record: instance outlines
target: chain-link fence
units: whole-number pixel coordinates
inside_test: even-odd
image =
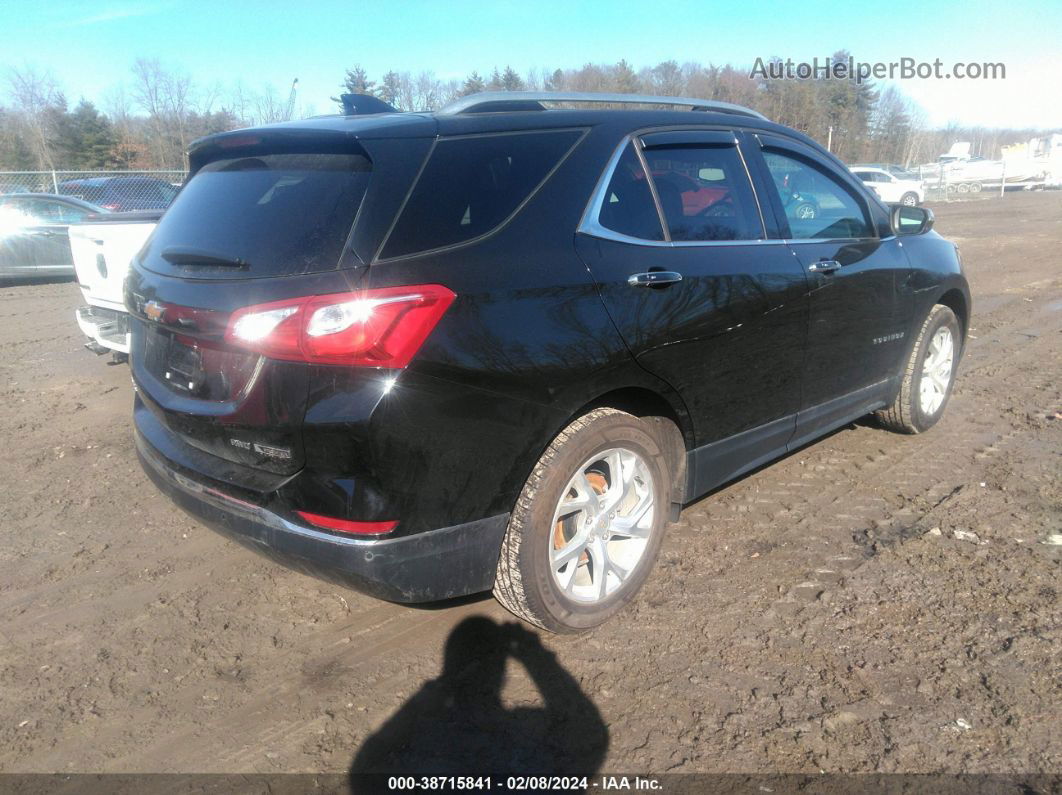
[[[0,195],[15,193],[39,193],[68,195],[112,211],[165,209],[173,199],[186,177],[186,172],[178,170],[164,171],[56,171],[16,171],[0,172]]]

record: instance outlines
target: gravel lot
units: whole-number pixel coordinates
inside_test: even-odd
[[[510,616],[487,597],[417,609],[384,603],[283,568],[223,539],[175,510],[141,474],[131,441],[129,368],[86,353],[72,314],[80,295],[72,283],[0,287],[0,495],[0,772],[222,772],[337,771],[398,762],[408,771],[433,760],[470,774],[505,767],[570,772],[1062,772],[1062,650],[1059,563],[1062,550],[1062,192],[936,206],[938,230],[961,246],[975,298],[972,336],[949,411],[937,429],[916,438],[891,435],[868,420],[848,427],[690,506],[669,532],[657,570],[634,608],[588,636],[558,639],[508,624]]]

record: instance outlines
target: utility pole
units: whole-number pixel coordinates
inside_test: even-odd
[[[832,153],[832,140],[833,128],[831,124],[828,128],[827,151]]]
[[[295,78],[292,84],[287,103],[284,116],[284,121],[290,121],[292,118],[296,98],[296,94],[298,82],[298,78]]]

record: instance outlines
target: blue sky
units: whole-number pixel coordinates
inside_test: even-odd
[[[1057,0],[887,3],[670,0],[665,3],[626,3],[619,0],[462,2],[338,0],[217,0],[210,2],[163,0],[103,0],[99,2],[0,0],[0,75],[9,67],[29,64],[52,71],[72,102],[82,96],[98,102],[117,85],[129,81],[129,68],[136,57],[152,57],[189,72],[198,84],[230,88],[238,79],[254,91],[270,84],[285,97],[293,77],[300,78],[300,105],[327,113],[346,67],[359,62],[376,78],[390,68],[414,71],[431,68],[440,78],[462,77],[475,68],[482,73],[509,64],[523,74],[530,68],[577,67],[586,62],[612,62],[625,57],[637,68],[667,59],[749,65],[758,57],[823,58],[842,46],[862,61],[890,61],[905,56],[923,60],[1004,62],[1008,79],[997,81],[900,80],[902,90],[922,105],[934,125],[952,121],[993,126],[1062,126],[1062,3]]]

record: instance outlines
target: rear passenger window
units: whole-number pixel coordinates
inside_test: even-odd
[[[628,144],[614,170],[603,201],[598,220],[601,226],[624,235],[645,240],[662,241],[663,235],[659,216],[644,169],[632,145]]]
[[[829,238],[865,238],[873,236],[870,225],[860,203],[854,197],[848,188],[828,172],[802,160],[771,150],[764,150],[764,156],[794,239]]]
[[[672,241],[724,241],[761,239],[763,232],[757,206],[746,171],[735,146],[714,146],[701,144],[646,148],[645,153]]]
[[[507,221],[538,188],[583,135],[577,130],[467,136],[440,140],[434,149],[383,249],[382,258],[393,258],[432,250],[469,241],[489,233]]]

